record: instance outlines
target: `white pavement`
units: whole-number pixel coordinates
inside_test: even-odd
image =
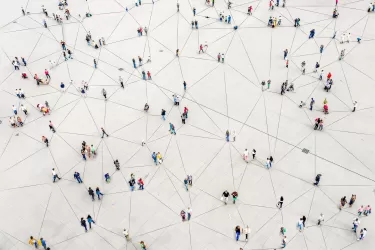
[[[31,235],[44,238],[52,250],[114,249],[125,250],[140,249],[139,242],[144,240],[149,249],[190,249],[203,250],[273,249],[281,247],[280,226],[287,228],[288,249],[302,250],[341,249],[375,249],[375,215],[361,216],[359,229],[367,227],[368,235],[363,242],[350,230],[360,204],[375,206],[375,143],[375,69],[375,12],[367,13],[368,1],[338,0],[339,19],[332,19],[335,0],[287,0],[286,8],[278,7],[269,12],[269,1],[234,0],[230,11],[223,0],[217,0],[214,7],[207,6],[203,0],[180,1],[180,12],[176,11],[176,0],[145,0],[136,8],[133,0],[68,0],[71,19],[66,20],[56,1],[44,0],[13,0],[4,2],[0,11],[0,187],[0,250],[32,249],[27,240]],[[18,106],[26,105],[30,114],[26,117],[20,109],[18,114],[25,123],[24,127],[12,128],[8,121],[13,114],[12,105]],[[49,71],[52,78],[50,84],[37,86],[33,77],[35,73],[44,78],[44,70],[50,68],[49,59],[59,64]],[[95,145],[97,156],[83,161],[80,151],[82,141]],[[238,191],[239,197],[236,204],[224,205],[220,199],[223,190]],[[128,185],[131,173],[145,181],[145,190],[131,192]],[[238,225],[251,227],[248,243],[243,236],[236,243],[233,229]],[[80,225],[79,219],[90,214],[97,223],[87,234]],[[97,50],[87,45],[85,37],[89,30],[96,43],[103,36],[107,44]],[[351,208],[338,209],[339,199],[345,195],[349,201],[351,194],[357,194],[357,200]],[[103,200],[91,202],[87,187],[99,187],[104,194]],[[242,160],[244,148],[257,150],[256,159],[247,163]],[[280,95],[281,84],[286,80],[294,83],[295,91]],[[182,222],[179,213],[191,206],[194,212],[190,222]],[[269,16],[282,17],[282,25],[273,29],[267,26]],[[64,61],[60,40],[65,41],[74,58]],[[35,106],[49,101],[51,115],[43,116]],[[332,72],[334,85],[329,93],[323,90],[328,72]],[[26,59],[27,65],[15,71],[11,62],[16,57]],[[164,164],[155,166],[151,157],[152,152],[162,152]],[[305,230],[300,233],[295,226],[302,215],[307,217]],[[316,117],[324,118],[324,129],[320,131],[312,129]],[[227,24],[218,20],[219,11],[232,16],[232,24]],[[193,187],[186,191],[182,182],[187,175],[193,175]],[[225,142],[226,129],[236,132],[236,141]],[[323,81],[313,72],[316,61],[324,71]],[[132,58],[143,57],[144,66],[133,69]],[[52,184],[51,168],[56,168],[62,179]],[[82,79],[90,84],[86,97],[81,96]],[[148,26],[148,36],[137,37],[137,28]],[[340,44],[342,32],[351,33],[350,43]],[[185,107],[189,108],[189,116],[184,126],[180,117]],[[265,161],[271,154],[275,162],[270,170],[265,169]],[[18,99],[14,91],[20,87],[25,91],[26,99]],[[64,17],[62,26],[52,19],[52,12]],[[79,185],[72,176],[75,171],[79,171],[84,183]],[[261,81],[272,79],[270,88],[262,92]],[[284,67],[283,52],[289,50],[289,68]],[[142,70],[151,72],[152,80],[142,81]],[[275,208],[280,195],[285,199],[283,210]],[[173,93],[181,96],[180,106],[173,106]],[[322,111],[325,97],[328,102],[330,114],[324,115]],[[322,174],[320,186],[312,186],[316,174]],[[127,242],[122,234],[124,228],[128,229],[132,240]],[[176,126],[177,136],[169,133],[169,121]],[[321,228],[316,225],[321,212],[326,220]],[[225,63],[217,63],[218,52],[225,54]],[[51,143],[48,149],[40,139],[44,134]],[[48,126],[50,119],[58,131],[53,135]],[[101,138],[100,127],[105,128],[110,137]],[[204,53],[198,54],[199,44],[208,45]],[[337,59],[342,49],[347,51],[342,62]],[[302,20],[299,29],[293,26],[297,16]],[[300,66],[306,60],[306,74],[302,76]],[[191,20],[198,20],[199,29],[191,28]],[[312,110],[308,110],[311,97],[317,100]],[[113,162],[119,160],[122,170],[116,171]],[[105,172],[113,177],[108,185],[104,179]],[[310,29],[316,29],[315,38],[308,39]],[[161,120],[161,109],[167,110],[166,121]],[[253,5],[253,16],[247,15],[247,7]],[[145,103],[151,105],[148,114],[142,110]],[[124,79],[125,89],[120,88],[119,75]],[[104,87],[107,92],[107,102],[100,93]],[[47,9],[50,19],[42,13],[42,4]],[[352,112],[354,100],[358,102],[357,112]],[[29,79],[21,79],[21,72],[27,72]],[[30,13],[23,17],[20,6]],[[307,103],[303,108],[297,107],[301,100]],[[65,84],[65,93],[60,90],[60,82]],[[193,16],[192,7],[197,8],[197,16]],[[47,20],[48,29],[43,27],[43,19]],[[325,46],[323,53],[319,53],[320,44]],[[94,68],[93,59],[98,61],[98,69]],[[187,82],[187,91],[183,90],[183,81]],[[82,18],[89,11],[93,17]],[[180,57],[175,56],[176,49],[180,49]],[[336,39],[331,39],[336,29]]]

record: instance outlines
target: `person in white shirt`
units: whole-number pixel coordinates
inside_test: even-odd
[[[124,229],[123,232],[124,235],[127,240],[129,240],[129,233],[127,229]]]
[[[249,153],[247,149],[246,148],[243,154],[243,158],[247,163],[248,161],[248,157]]]
[[[17,89],[16,88],[15,93],[18,98],[21,98],[20,93],[21,92]]]
[[[356,239],[359,241],[359,240],[363,240],[365,237],[367,233],[367,229],[366,228],[362,228],[364,229],[361,229],[360,234],[360,238]]]
[[[245,238],[246,236],[245,240],[248,241],[248,234],[250,233],[250,229],[248,225],[246,227],[242,229],[242,234],[245,234]]]
[[[60,180],[61,179],[56,172],[54,168],[52,170],[53,182],[57,181],[56,180],[56,178]]]
[[[25,98],[24,91],[21,89],[19,89],[19,93],[21,98]]]
[[[12,104],[12,109],[15,115],[17,115],[17,108],[13,105]]]
[[[192,214],[192,210],[189,206],[187,210],[188,216],[188,222],[190,219]]]
[[[28,115],[27,111],[28,112],[27,108],[22,104],[21,103],[20,109],[25,113],[26,117]]]
[[[353,221],[353,228],[352,228],[355,233],[356,233],[358,227],[360,223],[359,219],[357,218],[356,217]]]
[[[355,112],[358,105],[356,100],[353,104],[353,108],[352,112]]]
[[[324,215],[325,214],[321,213],[318,220],[318,225],[321,225],[324,221]]]

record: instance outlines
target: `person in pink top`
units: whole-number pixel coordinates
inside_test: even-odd
[[[360,216],[363,212],[364,209],[363,204],[358,210],[358,216]]]
[[[44,72],[46,76],[47,80],[49,78],[51,78],[47,69],[45,69],[45,72]]]
[[[367,205],[364,210],[364,215],[367,216],[370,214],[371,214],[371,209],[370,205]]]

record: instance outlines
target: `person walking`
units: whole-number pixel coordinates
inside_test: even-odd
[[[120,170],[120,164],[117,158],[114,162],[114,163],[116,170]]]
[[[315,34],[315,29],[313,29],[310,31],[309,38],[309,39],[314,38]]]
[[[97,67],[97,63],[96,59],[93,60],[94,66],[95,70]]]
[[[349,207],[353,207],[351,206],[355,203],[356,197],[356,195],[352,194],[351,198],[349,202]]]
[[[229,142],[230,138],[230,133],[228,129],[226,132],[226,141]]]
[[[42,136],[42,141],[46,144],[47,148],[49,146],[49,142],[48,138],[47,138],[44,136]]]
[[[358,210],[358,216],[361,216],[363,212],[364,209],[363,205],[361,205]]]
[[[283,204],[284,200],[283,196],[281,196],[279,202],[277,203],[277,207],[280,209],[282,209]]]
[[[166,112],[163,108],[161,111],[161,114],[162,118],[165,122],[166,119],[165,118]]]
[[[320,48],[320,53],[322,53],[324,49],[324,45],[321,45]]]
[[[156,153],[154,152],[153,151],[152,158],[154,161],[155,165],[158,165],[157,160]]]
[[[229,194],[230,193],[226,190],[225,190],[222,195],[221,199],[225,204],[226,205],[227,205]]]
[[[124,88],[123,79],[120,75],[119,77],[119,81],[122,88]]]
[[[364,239],[367,233],[367,229],[366,228],[362,228],[364,229],[361,229],[360,234],[360,236],[357,240],[357,241],[362,240]]]
[[[61,179],[58,175],[55,170],[55,168],[52,168],[52,170],[53,182],[55,182],[57,178],[59,181]]]
[[[298,227],[300,232],[302,232],[303,228],[303,220],[304,219],[300,218],[297,224]]]
[[[134,58],[132,58],[133,66],[135,69],[136,67],[136,62]]]
[[[236,226],[235,229],[235,236],[236,234],[235,238],[237,242],[238,241],[241,233],[241,229],[240,226]]]
[[[150,71],[147,71],[147,76],[148,80],[152,80]]]
[[[42,238],[40,238],[40,240],[38,242],[39,245],[43,247],[44,250],[48,250],[47,249],[46,241]]]
[[[51,121],[49,121],[49,125],[50,131],[51,129],[54,134],[56,131],[54,127],[54,126]]]
[[[189,175],[187,176],[189,185],[192,186],[192,181],[193,183],[192,179],[192,175]]]
[[[247,243],[248,239],[248,236],[250,232],[250,229],[248,225],[246,227],[242,229],[242,234],[245,234],[245,240]]]
[[[192,214],[192,210],[189,206],[187,210],[188,217],[188,221],[190,221]]]
[[[140,244],[141,249],[143,250],[147,250],[147,246],[145,245],[144,241],[141,241]]]
[[[364,215],[367,216],[370,214],[371,214],[371,209],[370,205],[367,205],[364,210]]]
[[[80,176],[79,172],[75,172],[74,175],[74,179],[76,179],[78,183],[83,183],[83,182]]]
[[[357,101],[356,100],[353,104],[353,108],[352,112],[355,112],[358,105]]]
[[[235,191],[233,192],[232,192],[231,196],[232,194],[233,203],[234,205],[238,197],[238,193]]]
[[[232,133],[233,141],[234,143],[236,140],[236,132],[233,128],[231,135]]]
[[[109,136],[106,132],[102,126],[101,128],[102,134],[102,138],[103,138],[105,134],[107,137]]]
[[[104,95],[105,100],[107,100],[107,93],[105,89],[103,87],[102,92],[103,97]]]
[[[183,223],[186,219],[186,214],[184,210],[181,210],[180,215],[182,219]]]
[[[252,153],[253,161],[255,158],[256,154],[256,150],[254,149],[253,149]]]
[[[360,222],[358,218],[355,218],[353,221],[353,225],[352,229],[356,234],[357,230],[358,226],[359,226]]]
[[[322,212],[319,217],[317,225],[321,226],[320,225],[324,222],[324,215]]]
[[[285,248],[287,243],[287,236],[284,236],[282,240],[282,248]]]
[[[142,179],[143,178],[139,178],[137,184],[138,182],[139,190],[144,190],[144,183]]]
[[[340,205],[339,209],[342,210],[342,207],[343,209],[346,203],[347,203],[346,196],[345,196],[343,197],[342,197],[340,201]]]
[[[129,240],[129,233],[127,229],[124,229],[123,231],[124,237],[125,235],[126,240]]]
[[[184,91],[186,91],[187,85],[185,80],[183,83]]]
[[[32,237],[34,236],[30,236],[29,242],[27,242],[31,245],[34,245],[37,250],[38,246],[37,241]]]
[[[97,187],[95,193],[96,191],[97,197],[98,195],[98,200],[100,200],[100,195],[103,196],[103,195],[100,190],[99,187]]]
[[[248,161],[248,157],[249,153],[247,149],[246,148],[243,154],[243,158],[247,163]]]
[[[284,52],[284,59],[285,61],[288,55],[288,49],[285,49]]]
[[[188,179],[186,178],[184,179],[184,183],[186,190],[187,192],[188,190]]]
[[[45,68],[45,72],[44,72],[47,79],[50,79],[51,78],[48,70],[46,69]]]
[[[314,185],[317,186],[319,184],[321,176],[323,175],[319,174],[318,174],[315,179],[315,181]]]
[[[87,228],[86,220],[84,220],[83,216],[80,221],[81,226],[84,227],[86,233],[88,231]]]
[[[89,228],[91,229],[92,228],[91,225],[92,223],[95,224],[95,222],[92,218],[90,214],[89,213],[87,217],[87,221],[89,224]]]
[[[89,196],[90,195],[92,197],[92,201],[96,200],[95,199],[94,192],[90,186],[88,189]]]
[[[135,179],[133,178],[132,177],[128,183],[129,183],[130,190],[133,192],[135,187],[134,188],[135,184]]]

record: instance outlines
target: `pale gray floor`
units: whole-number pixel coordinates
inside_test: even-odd
[[[332,19],[334,0],[288,0],[287,8],[276,7],[272,12],[268,10],[268,1],[235,0],[231,11],[226,10],[224,0],[217,0],[214,8],[206,6],[203,0],[180,1],[180,12],[176,13],[176,2],[171,0],[145,1],[137,8],[131,0],[69,0],[72,20],[59,25],[51,18],[47,19],[49,29],[42,28],[41,4],[45,6],[51,16],[53,12],[62,15],[56,1],[38,0],[15,0],[3,2],[0,12],[0,105],[0,249],[31,249],[27,243],[30,235],[45,238],[52,249],[140,249],[139,241],[144,240],[150,249],[264,249],[280,248],[279,227],[286,226],[289,243],[286,249],[374,249],[374,215],[361,218],[360,228],[366,227],[369,233],[364,241],[357,242],[351,223],[360,205],[374,205],[375,174],[374,147],[375,123],[374,101],[375,13],[367,13],[368,1],[339,0],[339,19]],[[27,118],[20,112],[26,126],[14,129],[9,126],[8,119],[12,114],[12,105],[26,104],[30,113]],[[313,69],[317,60],[327,73],[333,73],[334,86],[327,94]],[[49,86],[36,86],[33,75],[43,76],[49,60],[57,61],[59,65],[49,71],[53,79]],[[251,232],[249,242],[233,240],[235,225],[249,225]],[[131,193],[127,184],[131,173],[145,179],[145,190]],[[82,140],[97,147],[97,157],[83,161],[80,154]],[[86,45],[85,36],[88,30],[96,40],[104,36],[108,45],[97,50]],[[239,199],[236,205],[221,203],[220,196],[225,189],[239,192]],[[340,212],[338,206],[340,197],[358,195],[355,205]],[[90,213],[98,223],[86,234],[78,221]],[[100,187],[105,195],[103,200],[92,202],[86,190],[89,186]],[[245,148],[257,150],[257,159],[246,164],[240,156]],[[75,59],[64,62],[59,40],[65,40]],[[281,83],[287,79],[295,84],[296,92],[279,95]],[[153,61],[134,71],[131,60],[139,55],[146,60],[150,56]],[[29,64],[15,72],[10,62],[16,56],[26,58]],[[270,15],[283,17],[282,26],[272,29],[265,25]],[[181,222],[179,212],[189,206],[194,209],[191,222]],[[313,111],[297,108],[300,100],[307,101],[312,97],[317,101]],[[162,166],[154,166],[150,155],[153,151],[160,152],[166,158]],[[45,117],[35,108],[48,100],[53,114]],[[218,13],[222,10],[234,17],[231,25],[218,22]],[[194,185],[189,192],[184,191],[183,178],[188,174],[193,175]],[[85,99],[76,90],[83,80],[88,81],[90,88]],[[324,131],[313,131],[313,120],[318,117],[325,118]],[[301,234],[295,227],[301,215],[307,216],[307,227]],[[237,131],[236,141],[227,143],[224,136],[226,129]],[[51,178],[51,168],[56,168],[63,179],[53,185]],[[149,27],[149,36],[137,37],[136,29],[141,25]],[[152,72],[153,81],[141,81],[141,69]],[[344,31],[351,33],[351,43],[340,44],[339,40]],[[180,117],[185,105],[190,111],[186,125],[182,125]],[[28,98],[20,100],[13,94],[16,88],[23,88]],[[271,154],[276,162],[269,172],[264,166],[266,159]],[[271,89],[262,92],[259,82],[272,79]],[[286,69],[282,51],[289,48],[290,68]],[[172,93],[182,95],[180,107],[173,106]],[[75,171],[81,172],[84,182],[81,186],[72,178]],[[322,174],[321,186],[315,188],[312,183],[317,172]],[[315,226],[320,213],[325,213],[326,223],[321,227]],[[330,115],[323,115],[322,109],[324,97],[328,100]],[[283,211],[278,210],[275,204],[282,194],[285,199]],[[132,241],[126,242],[121,233],[124,228],[129,229]],[[48,130],[49,119],[58,127],[56,135]],[[110,138],[101,139],[99,129],[104,125]],[[170,135],[168,122],[175,123],[177,136]],[[340,49],[346,49],[347,55],[343,61],[337,61]],[[218,52],[225,53],[225,64],[216,62]],[[43,134],[51,140],[49,149],[40,141]],[[199,44],[207,43],[207,53],[198,54]],[[301,17],[301,27],[297,29],[292,26],[295,17]],[[190,29],[193,18],[199,21],[200,30]],[[300,64],[307,61],[307,75],[301,75]],[[160,115],[161,108],[168,110],[167,121],[162,121]],[[120,159],[121,171],[115,172],[113,159]],[[112,173],[112,183],[106,184],[102,174]],[[315,39],[306,39],[312,27],[317,31]],[[105,102],[101,94],[102,87],[108,91],[109,100]],[[118,80],[120,74],[126,82],[125,89],[120,88]],[[249,17],[246,13],[248,5],[253,5],[254,15]],[[353,101],[359,101],[358,111],[352,114]],[[88,9],[94,15],[90,18],[80,19]],[[27,72],[29,80],[20,79],[21,70]],[[142,112],[146,101],[151,106],[149,113]],[[60,90],[60,81],[69,89],[63,94]],[[22,17],[21,5],[31,14]],[[320,44],[326,46],[323,54],[318,53]],[[93,58],[98,60],[98,70],[93,68]],[[197,7],[198,16],[193,17],[192,7]],[[183,92],[183,80],[188,83],[188,90]],[[331,40],[334,30],[338,31],[336,40]],[[175,57],[176,48],[180,48],[180,58]],[[357,36],[362,38],[361,45],[356,42]]]

